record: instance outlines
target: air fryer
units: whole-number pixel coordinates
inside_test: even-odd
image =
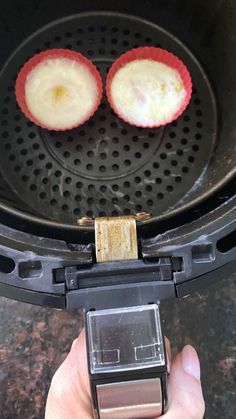
[[[145,0],[134,5],[131,1],[92,1],[85,3],[72,1],[62,2],[50,1],[23,2],[15,1],[1,3],[0,134],[0,293],[5,296],[30,303],[60,308],[82,308],[87,312],[91,310],[107,310],[148,305],[165,299],[185,296],[236,270],[236,198],[235,193],[236,153],[236,87],[234,75],[236,71],[236,7],[233,1]],[[156,129],[141,129],[127,124],[116,116],[108,105],[105,94],[96,115],[82,126],[69,132],[57,132],[41,129],[25,118],[17,105],[14,92],[16,76],[26,60],[36,53],[51,48],[65,48],[80,51],[96,64],[105,82],[107,72],[115,59],[129,49],[144,45],[161,47],[176,54],[188,67],[193,83],[193,94],[189,107],[179,119],[164,127]],[[136,218],[138,243],[138,259],[110,262],[97,263],[93,220],[102,217],[114,217],[133,214]]]

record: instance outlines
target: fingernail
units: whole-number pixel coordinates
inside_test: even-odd
[[[198,380],[200,380],[200,365],[197,353],[193,347],[189,345],[188,345],[183,348],[183,350],[181,356],[182,361],[182,365],[184,369],[187,373],[191,375]]]
[[[71,348],[72,350],[75,345],[77,340],[77,337],[73,342]]]

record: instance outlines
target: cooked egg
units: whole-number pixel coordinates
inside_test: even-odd
[[[178,71],[167,65],[151,59],[138,59],[127,63],[116,72],[111,82],[111,96],[114,107],[120,116],[127,120],[132,124],[139,126],[158,126],[166,123],[174,117],[183,104],[186,96],[186,92],[184,84]]]
[[[59,57],[55,58],[48,58],[39,63],[27,76],[25,87],[25,99],[29,110],[34,117],[38,120],[40,124],[52,129],[66,129],[78,124],[86,119],[93,109],[96,102],[98,93],[95,79],[85,64],[66,58]]]

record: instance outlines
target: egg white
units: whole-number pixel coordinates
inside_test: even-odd
[[[180,75],[178,71],[165,64],[149,59],[133,60],[126,64],[117,71],[114,76],[111,83],[111,95],[113,103],[119,114],[132,123],[137,125],[150,126],[156,126],[164,124],[174,116],[183,104],[186,95],[186,91]]]
[[[50,128],[59,129],[65,129],[83,121],[93,108],[97,98],[97,89],[96,82],[93,76],[86,66],[71,59],[63,58],[59,58],[46,59],[40,63],[28,74],[25,87],[25,96],[27,105],[30,111],[40,123]]]

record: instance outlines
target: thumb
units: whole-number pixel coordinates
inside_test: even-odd
[[[193,347],[189,345],[186,345],[183,350],[176,358],[172,364],[169,379],[169,408],[167,412],[163,417],[163,419],[202,419],[204,415],[205,407],[200,379],[200,365],[197,353]]]
[[[48,395],[45,415],[45,419],[75,419],[79,418],[88,419],[93,419],[90,396],[90,392],[89,379],[87,367],[87,360],[85,338],[85,334],[83,330],[79,337],[74,342],[68,356],[56,372],[52,380]]]

